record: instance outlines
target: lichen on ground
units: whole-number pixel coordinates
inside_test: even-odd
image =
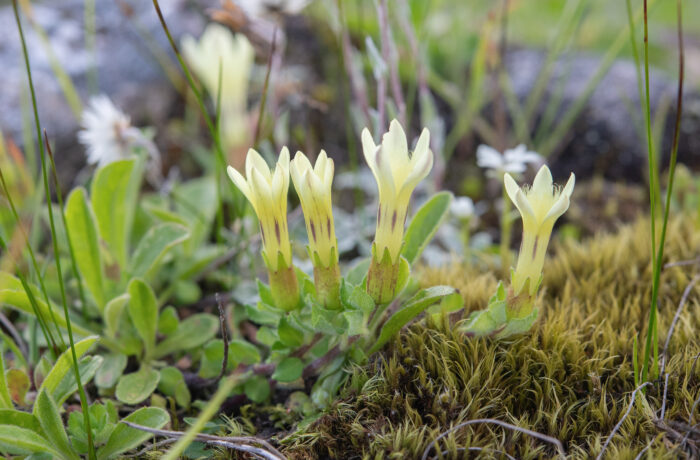
[[[600,235],[583,242],[569,241],[556,245],[545,269],[539,319],[530,334],[508,340],[476,339],[460,336],[447,321],[422,320],[409,327],[367,366],[355,369],[338,402],[314,424],[281,442],[289,458],[387,459],[420,458],[426,448],[441,432],[468,420],[486,418],[496,419],[560,439],[569,458],[590,458],[598,454],[611,431],[627,409],[635,386],[632,360],[634,339],[638,333],[642,351],[651,294],[649,221],[643,219],[612,234]],[[632,459],[649,444],[646,458],[684,458],[681,427],[700,423],[700,406],[689,421],[694,402],[700,397],[700,338],[700,296],[694,288],[676,326],[668,350],[668,383],[663,424],[658,422],[663,400],[664,376],[653,383],[635,405],[606,450],[605,458]],[[557,454],[555,447],[532,437],[494,425],[476,424],[457,430],[442,440],[429,458],[507,458],[499,450],[520,459],[554,458]],[[449,284],[461,289],[468,311],[483,307],[496,286],[497,275],[458,263],[450,267],[421,270],[423,285]],[[683,292],[699,268],[695,265],[669,267],[662,272],[659,308],[659,342],[662,347]],[[700,254],[700,232],[689,219],[669,221],[665,262],[693,259]],[[697,432],[685,441],[700,444]],[[480,452],[466,453],[468,447],[485,448]]]

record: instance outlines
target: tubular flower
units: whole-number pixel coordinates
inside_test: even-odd
[[[270,287],[278,307],[288,310],[294,309],[299,302],[299,291],[292,261],[292,254],[288,231],[287,216],[287,196],[289,184],[289,168],[290,158],[288,149],[284,147],[281,152],[275,170],[271,172],[265,160],[253,149],[249,149],[246,161],[246,179],[232,166],[227,167],[228,176],[251,203],[259,219],[263,242],[263,255],[270,277]]]
[[[554,224],[559,217],[568,209],[575,182],[575,177],[573,173],[563,188],[554,187],[551,172],[545,164],[540,168],[530,189],[521,189],[509,174],[505,174],[504,179],[507,193],[521,214],[523,225],[523,237],[516,267],[512,275],[512,287],[514,295],[518,296],[529,281],[529,296],[534,296],[537,290],[542,273],[547,247]]]
[[[378,303],[385,303],[393,299],[399,265],[400,252],[403,244],[404,226],[410,198],[415,187],[431,170],[433,163],[433,155],[429,148],[429,131],[424,129],[417,142],[414,152],[409,156],[406,134],[398,121],[393,120],[387,133],[383,136],[381,145],[375,145],[369,132],[366,128],[362,134],[364,156],[377,182],[379,194],[379,205],[375,238],[373,248],[373,255],[367,282],[368,291]]]
[[[301,152],[297,152],[289,167],[292,180],[299,196],[305,219],[309,243],[309,253],[314,266],[314,275],[318,299],[324,305],[331,308],[339,307],[340,272],[338,265],[338,253],[332,209],[331,190],[334,172],[334,162],[326,156],[326,152],[322,150],[319,155],[313,168],[306,156]]]
[[[243,34],[234,34],[227,28],[219,24],[209,24],[199,40],[187,35],[182,40],[183,55],[208,92],[214,104],[218,105],[217,99],[220,91],[221,105],[221,127],[222,139],[227,149],[245,145],[248,138],[248,123],[246,119],[248,90],[250,74],[254,64],[255,53],[252,45]]]

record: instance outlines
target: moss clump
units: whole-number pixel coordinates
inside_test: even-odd
[[[283,442],[290,458],[419,458],[432,440],[451,427],[471,419],[494,418],[560,439],[569,458],[590,458],[596,455],[626,410],[635,387],[632,360],[634,336],[646,326],[651,286],[650,250],[647,221],[639,221],[612,235],[601,235],[583,243],[569,241],[556,247],[556,255],[547,262],[540,302],[542,314],[531,333],[511,340],[469,339],[454,333],[451,324],[422,321],[411,326],[368,366],[356,369],[339,402],[314,424]],[[669,375],[664,421],[688,424],[693,403],[700,394],[700,364],[693,366],[700,351],[700,297],[696,288],[691,294],[670,343],[666,371]],[[653,422],[662,406],[664,378],[649,387],[644,401],[641,397],[608,447],[605,458],[632,459],[649,444],[648,458],[681,458],[688,452],[677,435]],[[465,447],[482,447],[479,458],[506,458],[496,450],[524,459],[556,457],[555,447],[529,436],[493,425],[479,424],[460,429],[444,438],[438,446],[443,458],[468,458]],[[457,266],[421,272],[425,285],[450,284],[461,290],[469,310],[483,307],[497,284],[493,274],[477,274],[471,267]],[[661,348],[683,291],[697,270],[696,266],[672,267],[663,271],[659,309],[659,335]],[[695,258],[700,252],[700,234],[691,222],[670,221],[666,255],[668,261]],[[697,407],[690,425],[700,422]],[[699,443],[698,436],[690,435],[692,442]],[[439,454],[433,449],[430,459]]]

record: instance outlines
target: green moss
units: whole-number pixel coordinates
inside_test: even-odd
[[[568,242],[553,249],[556,254],[547,262],[540,300],[541,316],[530,334],[509,340],[469,339],[456,334],[446,320],[441,324],[422,321],[411,326],[368,366],[356,369],[340,400],[322,417],[304,431],[283,441],[289,458],[419,458],[428,444],[444,431],[464,421],[480,418],[494,418],[558,438],[571,458],[589,458],[599,452],[609,433],[624,414],[635,386],[632,363],[634,336],[646,325],[651,286],[650,252],[647,221],[640,221],[612,235],[601,235],[583,243]],[[700,391],[700,365],[692,366],[700,351],[700,299],[697,288],[690,296],[669,346],[668,389],[665,420],[687,423],[692,406]],[[645,399],[636,404],[607,449],[606,458],[632,459],[651,442],[648,458],[682,458],[678,438],[653,423],[663,402],[663,378],[650,387]],[[441,458],[465,458],[462,447],[481,447],[503,451],[522,459],[555,457],[554,446],[498,426],[481,424],[460,429],[440,441]],[[468,310],[483,308],[496,285],[496,276],[465,266],[459,266],[421,271],[424,285],[451,284],[462,291]],[[681,296],[697,269],[692,266],[667,268],[662,275],[659,326],[661,348]],[[667,261],[690,259],[700,254],[700,232],[690,223],[677,220],[669,223]],[[500,458],[499,454],[483,451],[478,458]],[[692,423],[700,422],[697,408]]]

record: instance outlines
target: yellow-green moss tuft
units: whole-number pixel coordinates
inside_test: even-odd
[[[590,458],[598,453],[606,439],[627,408],[635,386],[632,363],[634,336],[647,325],[651,285],[650,251],[648,221],[639,221],[612,235],[602,235],[582,243],[570,241],[555,247],[556,255],[546,263],[540,302],[540,318],[530,334],[509,340],[471,339],[456,334],[446,320],[440,324],[422,321],[411,326],[368,366],[356,369],[339,402],[305,432],[286,439],[286,453],[292,458],[419,458],[429,443],[445,430],[467,420],[490,417],[558,438],[571,458]],[[665,421],[688,423],[692,405],[700,393],[700,365],[692,366],[700,351],[700,297],[696,288],[691,294],[675,330],[669,349]],[[649,444],[648,458],[683,458],[678,437],[653,423],[663,402],[663,378],[650,386],[645,402],[640,399],[608,447],[605,458],[632,459]],[[438,444],[443,458],[467,458],[464,447],[484,447],[478,458],[501,458],[496,450],[524,459],[556,457],[554,446],[494,425],[479,424],[466,427],[447,436]],[[493,273],[480,274],[473,268],[457,265],[447,268],[424,270],[421,275],[424,285],[449,284],[461,289],[468,311],[484,307],[497,282]],[[697,271],[696,266],[671,267],[663,271],[659,309],[659,339],[661,348],[684,289]],[[700,233],[691,222],[676,220],[669,223],[666,261],[696,258],[700,253]],[[700,421],[697,407],[691,425]]]

